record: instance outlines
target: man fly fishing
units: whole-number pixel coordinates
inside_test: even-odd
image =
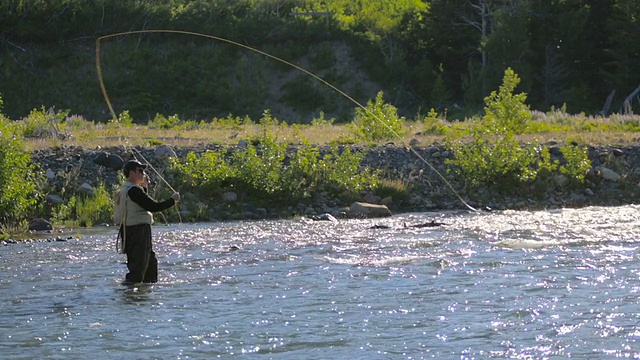
[[[128,272],[122,285],[131,285],[139,283],[157,283],[158,275],[157,259],[152,248],[151,224],[153,223],[153,212],[158,212],[168,209],[180,200],[179,192],[174,192],[169,199],[159,202],[150,197],[147,193],[146,188],[147,176],[145,172],[147,165],[143,164],[136,160],[129,160],[122,169],[127,179],[114,198],[115,206],[114,212],[116,224],[120,225],[118,234],[120,247],[119,251],[127,254],[127,266]]]

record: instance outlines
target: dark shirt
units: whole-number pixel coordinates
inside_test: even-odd
[[[175,204],[175,201],[171,198],[161,202],[157,202],[152,198],[148,196],[149,195],[138,186],[129,188],[128,194],[129,198],[140,206],[147,211],[153,212],[157,212],[165,210],[169,208]]]

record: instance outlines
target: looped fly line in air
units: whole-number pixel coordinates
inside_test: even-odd
[[[150,30],[138,30],[116,33],[103,36],[96,39],[96,66],[101,89],[105,100],[112,116],[115,122],[117,117],[108,96],[106,88],[104,84],[101,65],[100,46],[102,40],[117,37],[135,34],[154,33],[168,33],[202,37],[211,39],[226,43],[254,52],[292,67],[310,76],[321,83],[335,91],[362,109],[369,115],[384,126],[400,140],[403,139],[390,126],[381,120],[368,109],[350,96],[330,83],[309,71],[301,67],[280,58],[257,49],[231,40],[216,36],[188,31],[160,29]],[[477,212],[478,210],[469,205],[459,194],[445,177],[430,163],[412,147],[408,146],[411,151],[415,155],[441,178],[450,189],[463,204],[470,210]]]

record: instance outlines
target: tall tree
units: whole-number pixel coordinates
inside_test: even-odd
[[[504,73],[507,68],[513,68],[519,75],[522,82],[520,86],[528,93],[531,82],[531,74],[530,67],[526,60],[529,47],[528,25],[529,19],[529,0],[502,0],[492,2],[488,8],[491,21],[491,31],[487,36],[483,48],[487,57],[483,66],[483,73],[485,87],[484,93],[490,89],[496,89],[500,84]]]
[[[414,17],[405,23],[403,37],[408,52],[407,61],[412,67],[412,73],[410,79],[411,84],[421,98],[426,99],[426,108],[437,107],[441,99],[433,99],[435,94],[442,94],[443,89],[448,94],[447,99],[458,99],[457,103],[462,100],[464,92],[461,81],[462,75],[466,73],[469,61],[480,61],[478,50],[479,36],[471,27],[465,26],[459,16],[461,9],[468,6],[467,0],[431,0],[427,11],[420,17]],[[482,98],[476,99],[481,102]]]
[[[565,104],[574,109],[581,110],[575,106],[575,99],[580,99],[580,94],[584,94],[584,86],[579,76],[579,65],[583,58],[581,49],[584,45],[584,30],[590,9],[580,1],[568,0],[552,0],[548,1],[533,1],[530,5],[529,40],[529,51],[527,60],[533,68],[534,78],[529,94],[530,101],[538,107],[546,110],[551,106],[559,107]]]
[[[609,48],[605,50],[611,56],[611,61],[606,68],[611,70],[606,75],[607,79],[606,83],[611,85],[619,96],[617,100],[618,109],[614,108],[614,111],[619,109],[628,112],[633,110],[634,101],[636,104],[635,109],[640,108],[640,100],[631,97],[627,100],[629,96],[640,83],[640,41],[640,3],[636,0],[617,0],[613,6],[612,12],[607,24],[608,33],[610,34],[609,41]],[[624,103],[625,99],[629,102]]]

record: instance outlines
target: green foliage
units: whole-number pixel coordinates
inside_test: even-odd
[[[449,127],[445,120],[441,119],[438,113],[432,108],[429,112],[425,117],[423,121],[424,126],[422,131],[427,134],[442,135],[446,134],[449,131]]]
[[[325,101],[322,94],[311,81],[308,77],[300,76],[293,80],[282,85],[281,89],[283,92],[280,98],[280,101],[298,110],[307,111],[311,111],[316,109],[323,105]]]
[[[224,128],[230,128],[236,130],[240,130],[243,125],[248,125],[253,123],[250,117],[246,116],[243,118],[238,116],[234,116],[230,113],[227,117],[223,118],[215,118],[212,120],[212,124],[220,125]]]
[[[286,145],[278,143],[274,135],[266,131],[254,141],[258,144],[256,147],[250,146],[243,150],[233,154],[232,161],[234,165],[237,169],[240,183],[239,186],[254,195],[260,194],[271,195],[281,192],[283,189],[281,181],[282,170],[284,166],[283,161],[285,157]]]
[[[535,179],[537,173],[535,167],[539,158],[536,153],[531,147],[520,147],[517,141],[510,137],[497,138],[492,141],[485,140],[482,136],[474,136],[470,143],[464,140],[448,141],[448,146],[455,155],[455,159],[447,159],[447,163],[454,166],[460,179],[472,188],[486,186],[498,189],[510,190],[525,182]]]
[[[330,184],[336,184],[339,189],[351,192],[374,188],[379,185],[378,173],[367,168],[361,168],[361,163],[364,158],[365,154],[361,152],[355,152],[348,148],[340,149],[336,147],[332,147],[331,153],[327,156],[325,156],[324,161],[329,163],[327,178]]]
[[[336,146],[323,153],[320,148],[303,139],[295,151],[287,151],[287,144],[279,142],[273,134],[265,130],[262,135],[252,140],[255,145],[236,150],[227,159],[223,153],[208,151],[198,156],[193,153],[188,154],[184,160],[176,160],[173,169],[181,188],[189,189],[197,195],[209,198],[214,194],[220,195],[224,191],[236,191],[252,203],[276,206],[297,205],[298,202],[309,198],[318,191],[328,191],[337,196],[345,194],[357,195],[359,191],[375,188],[379,183],[377,172],[360,166],[364,153],[353,152],[347,148],[342,149]]]
[[[64,128],[63,122],[69,113],[69,110],[54,112],[53,108],[46,110],[43,105],[40,110],[33,109],[28,116],[19,122],[19,128],[23,136],[28,137],[56,137],[61,133]]]
[[[53,205],[50,210],[50,216],[52,224],[63,224],[67,221],[72,222],[73,217],[74,218],[77,199],[75,195],[74,195],[64,200],[64,202],[60,204]]]
[[[272,116],[271,112],[269,109],[265,109],[267,110],[264,110],[263,114],[258,123],[266,128],[268,126],[278,125],[279,121],[276,117]]]
[[[41,179],[42,175],[36,171],[30,162],[31,158],[29,154],[24,151],[19,135],[20,131],[16,125],[0,113],[0,224],[10,224],[19,222],[29,214],[34,211],[38,200],[42,197],[37,191],[36,185]]]
[[[0,2],[3,37],[11,40],[0,56],[0,87],[6,100],[4,109],[14,118],[24,117],[35,105],[50,104],[71,109],[95,121],[109,120],[92,65],[95,53],[84,48],[86,44],[77,40],[92,34],[106,35],[137,29],[179,29],[215,35],[251,46],[294,63],[308,62],[313,69],[335,71],[344,55],[333,50],[333,45],[346,45],[358,66],[390,96],[403,114],[433,107],[439,112],[449,107],[456,118],[477,115],[490,88],[498,87],[504,67],[512,67],[521,73],[523,90],[529,92],[532,108],[545,109],[565,102],[573,112],[597,113],[612,88],[618,90],[609,108],[621,112],[624,100],[640,81],[638,49],[640,5],[633,1],[603,1],[583,6],[573,1],[524,1],[516,8],[506,1],[491,2],[489,7],[474,6],[474,2],[403,0],[258,1],[254,0],[220,1],[190,0],[123,1],[38,0],[34,1],[7,0]],[[289,66],[226,43],[184,34],[136,34],[101,40],[101,54],[104,85],[116,109],[128,108],[135,119],[145,119],[161,110],[201,119],[233,113],[255,117],[273,100],[269,85],[289,76]],[[324,106],[341,106],[334,112],[339,113],[350,107],[327,99]],[[352,95],[358,91],[352,81],[347,87]],[[316,14],[291,16],[292,11]],[[491,26],[461,26],[483,22]],[[638,113],[635,98],[631,109]],[[358,101],[371,96],[367,91]],[[450,108],[454,103],[465,107]]]
[[[315,191],[320,189],[331,190],[336,193],[347,192],[355,194],[360,190],[371,189],[377,186],[379,182],[377,173],[368,169],[361,169],[360,165],[364,157],[364,153],[356,153],[347,147],[342,149],[333,145],[326,154],[322,155],[319,148],[306,141],[291,156],[289,166],[285,169],[286,189],[298,199],[307,198]]]
[[[128,110],[125,110],[118,115],[117,122],[125,126],[132,126],[134,122],[132,117],[130,115]]]
[[[182,123],[182,122],[177,114],[167,117],[163,115],[158,113],[149,123],[149,128],[160,129],[171,129],[176,127]]]
[[[410,194],[406,184],[399,180],[392,180],[384,179],[379,182],[375,188],[375,194],[382,198],[391,197],[395,203],[409,198]]]
[[[356,127],[358,135],[364,139],[374,141],[378,140],[391,139],[398,137],[402,137],[405,133],[404,126],[405,118],[397,116],[397,110],[393,105],[384,103],[383,97],[383,93],[379,92],[374,101],[369,100],[365,108],[357,108],[354,123]]]
[[[565,159],[565,163],[560,166],[560,172],[568,177],[572,184],[580,185],[584,183],[585,177],[591,167],[591,163],[586,148],[582,148],[570,145],[561,147],[561,151]]]
[[[521,147],[514,137],[515,133],[524,130],[531,115],[524,104],[525,96],[513,95],[512,92],[517,84],[517,76],[510,68],[506,72],[499,92],[494,92],[485,99],[487,113],[481,122],[476,121],[469,128],[470,140],[462,137],[460,133],[452,133],[447,140],[448,147],[455,153],[455,159],[448,159],[447,163],[454,166],[459,177],[469,186],[473,188],[483,186],[504,190],[512,190],[524,183],[534,180],[541,169],[548,170],[550,165],[548,153],[540,153],[532,146]]]
[[[311,125],[314,126],[331,125],[335,122],[335,118],[326,119],[325,117],[325,113],[321,111],[319,114],[319,116],[312,119]]]
[[[314,70],[322,70],[331,68],[334,64],[336,60],[336,56],[329,42],[323,42],[320,46],[316,51],[312,51],[310,55],[310,62]]]
[[[529,108],[525,103],[527,95],[523,93],[519,94],[513,94],[520,80],[516,73],[510,67],[504,72],[503,82],[498,91],[493,91],[489,96],[485,98],[485,115],[483,119],[483,125],[489,132],[523,134],[532,118]]]
[[[98,223],[109,223],[113,218],[113,210],[112,197],[104,184],[100,184],[94,188],[96,192],[92,195],[82,196],[77,196],[75,212],[78,225],[85,227],[90,227]]]
[[[237,178],[237,170],[232,168],[221,153],[212,151],[206,151],[199,156],[192,152],[188,153],[185,159],[179,161],[174,159],[173,167],[178,175],[178,180],[182,185],[184,190],[196,191],[205,194],[216,194],[224,191],[229,184],[231,179]]]
[[[90,227],[100,223],[110,223],[113,218],[113,207],[112,198],[109,191],[103,182],[94,188],[94,194],[83,194],[73,193],[64,198],[64,203],[53,205],[49,210],[49,214],[52,223],[73,226]]]

